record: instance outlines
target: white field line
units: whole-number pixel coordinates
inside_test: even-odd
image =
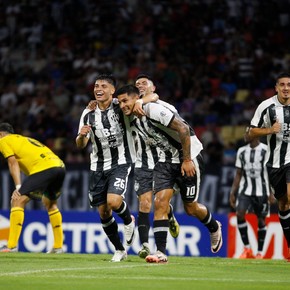
[[[230,278],[213,278],[205,277],[207,278],[193,277],[189,277],[169,276],[165,277],[139,276],[125,276],[122,274],[119,276],[110,276],[110,279],[123,280],[151,280],[166,281],[170,280],[175,281],[206,281],[235,282],[254,283],[258,283],[262,282],[280,284],[285,283],[289,283],[290,279],[277,280],[273,279],[263,279],[265,278],[257,279],[246,279],[248,278],[237,279],[236,277]],[[23,275],[40,274],[40,276],[46,278],[55,277],[55,275],[48,273],[59,272],[66,272],[84,270],[88,270],[95,271],[93,270],[116,269],[133,268],[138,267],[163,266],[159,264],[130,265],[126,265],[121,265],[115,266],[88,267],[61,268],[49,269],[31,270],[15,272],[0,273],[0,277],[18,277],[19,275]],[[94,275],[76,275],[65,273],[63,278],[68,278],[91,279],[96,279],[96,275],[100,279],[108,279],[107,275],[100,275],[100,271]]]
[[[111,279],[120,280],[143,280],[170,281],[201,281],[222,282],[233,282],[254,283],[259,283],[263,282],[271,284],[276,284],[289,283],[290,279],[286,280],[276,280],[254,279],[247,279],[225,278],[211,278],[189,277],[157,277],[146,276],[148,277],[141,276],[126,276],[122,275],[120,276],[108,277],[106,274],[106,277],[97,276],[98,280],[103,279],[107,280],[108,279],[113,280]],[[82,279],[86,278],[89,279],[96,279],[96,275],[65,275],[65,278],[70,278],[74,279],[77,278]],[[53,278],[56,276],[50,275],[45,275],[41,277],[48,278]]]
[[[51,272],[59,272],[70,271],[89,270],[94,270],[111,269],[126,268],[130,268],[137,267],[137,265],[125,265],[121,265],[115,266],[111,264],[112,266],[92,267],[80,267],[60,268],[53,268],[45,269],[31,270],[15,272],[0,273],[0,277],[7,276],[15,276],[22,275],[37,274]],[[144,265],[138,265],[139,266],[145,267],[144,266]],[[148,266],[148,264],[144,264],[147,266]],[[154,264],[149,264],[152,265]]]

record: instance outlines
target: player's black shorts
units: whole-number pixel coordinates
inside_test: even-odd
[[[151,169],[147,169],[135,168],[134,175],[135,180],[134,187],[137,196],[139,196],[145,193],[153,190],[152,186],[153,182],[153,170]]]
[[[111,193],[115,194],[120,195],[124,198],[126,193],[134,189],[134,177],[133,175],[134,169],[133,165],[122,165],[113,169],[105,171],[100,170],[96,171],[90,171],[89,182],[89,196],[90,206],[95,207],[107,203],[107,193]]]
[[[158,162],[155,166],[153,172],[153,191],[155,195],[155,193],[165,189],[170,189],[174,188],[175,183],[179,186],[180,190],[181,197],[184,202],[190,202],[197,201],[199,195],[200,185],[202,175],[204,167],[203,157],[199,154],[193,161],[195,166],[196,172],[195,176],[192,177],[182,176],[181,171],[181,164],[174,164],[166,162]]]
[[[240,194],[237,199],[237,206],[236,210],[239,211],[239,210],[247,212],[254,212],[257,216],[258,217],[266,217],[269,213],[269,209],[270,211],[268,196],[248,196],[244,194]]]
[[[65,176],[65,172],[66,172],[64,167],[55,167],[33,174],[24,179],[24,180],[19,191],[21,195],[26,195],[35,200],[40,200],[44,194],[44,196],[51,200],[57,200],[61,193],[61,189]]]
[[[275,168],[267,167],[269,179],[270,183],[274,190],[274,195],[276,199],[280,199],[283,195],[287,194],[287,183],[290,183],[290,164],[285,165],[287,166],[283,166],[280,168]]]

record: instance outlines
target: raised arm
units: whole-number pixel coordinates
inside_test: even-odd
[[[79,134],[76,138],[76,144],[78,148],[82,149],[86,147],[89,139],[87,136],[91,129],[92,128],[88,125],[84,125],[81,129]]]
[[[145,113],[142,107],[143,104],[146,104],[152,102],[156,102],[159,98],[158,94],[154,93],[150,93],[152,94],[145,95],[140,99],[138,99],[135,103],[133,110],[133,112],[136,116],[140,117],[145,115]]]

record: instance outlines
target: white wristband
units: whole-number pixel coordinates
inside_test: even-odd
[[[21,184],[17,184],[15,187],[17,191],[18,190],[21,188]]]
[[[143,102],[143,99],[139,99],[135,101],[137,102],[135,103],[140,103],[142,106]]]

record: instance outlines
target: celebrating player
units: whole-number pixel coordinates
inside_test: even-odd
[[[153,191],[155,195],[154,204],[154,216],[153,229],[157,250],[155,254],[146,256],[146,262],[159,263],[166,263],[168,260],[166,253],[167,234],[169,226],[167,210],[172,197],[174,184],[178,184],[186,213],[190,216],[197,217],[208,229],[210,233],[211,243],[211,249],[213,253],[217,253],[220,249],[222,245],[222,239],[221,224],[215,220],[208,209],[203,205],[197,202],[199,191],[203,164],[201,155],[202,145],[194,133],[193,129],[176,113],[157,103],[148,103],[142,107],[146,115],[141,118],[132,115],[135,103],[139,98],[139,91],[137,87],[128,85],[121,88],[116,92],[119,102],[120,107],[125,115],[130,116],[131,124],[137,130],[144,135],[145,139],[148,144],[154,144],[160,148],[159,159],[153,170]]]
[[[278,203],[278,214],[283,231],[288,247],[288,262],[290,262],[290,73],[282,73],[277,76],[275,88],[277,94],[261,102],[257,108],[251,122],[251,128],[249,133],[251,137],[267,136],[268,152],[267,166],[270,183],[274,190],[274,195]]]
[[[159,148],[151,144],[147,144],[146,137],[144,138],[142,133],[135,129],[133,136],[135,141],[136,147],[135,181],[135,188],[138,198],[139,205],[138,216],[138,228],[139,236],[142,247],[138,253],[141,258],[146,258],[150,253],[149,242],[148,244],[150,224],[149,216],[152,206],[152,200],[153,190],[152,186],[153,178],[153,169],[158,160]],[[135,86],[139,89],[140,97],[141,97],[155,93],[155,87],[149,76],[143,74],[136,77]],[[169,226],[169,232],[175,239],[179,233],[179,225],[173,213],[173,206],[169,204],[168,212]],[[135,103],[134,109],[134,113],[140,116],[145,113],[142,108],[142,99],[139,99],[139,101]],[[171,105],[158,99],[157,102],[172,110],[177,110]]]

